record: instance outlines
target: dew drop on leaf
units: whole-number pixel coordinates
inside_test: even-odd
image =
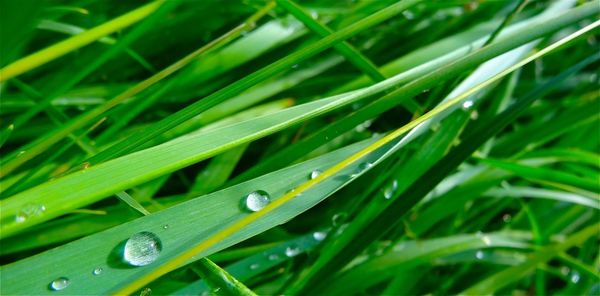
[[[325,232],[318,231],[313,233],[313,238],[318,241],[322,241],[323,240],[327,237],[327,233]]]
[[[98,267],[94,269],[92,273],[94,274],[92,275],[99,275],[103,273],[103,268],[99,267]]]
[[[285,255],[289,257],[294,257],[301,253],[300,252],[302,251],[296,246],[288,246],[285,251]]]
[[[314,179],[319,176],[322,172],[321,170],[317,169],[316,169],[311,172],[309,177],[311,180]]]
[[[57,291],[62,290],[68,287],[70,283],[70,281],[68,278],[64,277],[59,277],[51,282],[50,284],[50,288],[53,290]]]
[[[384,192],[383,193],[385,199],[391,199],[393,196],[398,187],[398,183],[397,180],[393,180],[389,185],[384,188]]]
[[[265,191],[259,190],[258,191],[254,191],[249,194],[244,198],[243,205],[245,209],[252,212],[256,212],[262,209],[267,206],[270,202],[270,196]]]
[[[124,255],[124,260],[131,265],[136,266],[145,266],[155,261],[158,257],[162,249],[162,244],[158,236],[150,232],[139,232],[130,237],[125,244]]]

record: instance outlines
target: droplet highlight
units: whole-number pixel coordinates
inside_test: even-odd
[[[301,253],[301,249],[296,246],[288,246],[285,251],[285,255],[288,257],[294,257]]]
[[[144,266],[154,262],[158,258],[160,253],[162,250],[162,244],[158,236],[151,232],[141,232],[135,234],[128,239],[125,245],[124,254],[124,261],[133,266]]]
[[[311,180],[317,178],[322,172],[321,170],[317,169],[313,170],[310,174],[309,177]]]
[[[318,231],[313,233],[313,238],[317,241],[322,241],[327,237],[327,233],[326,232]]]
[[[255,212],[259,211],[265,207],[270,203],[270,197],[268,193],[259,189],[258,191],[254,191],[247,195],[243,201],[243,205],[246,211]]]
[[[70,281],[68,278],[64,277],[59,277],[51,282],[50,284],[50,288],[53,290],[58,291],[62,290],[66,288],[70,285]]]
[[[398,182],[397,180],[393,180],[389,185],[384,188],[383,195],[385,199],[391,199],[396,191],[398,187]]]
[[[25,204],[17,213],[15,217],[15,221],[18,223],[21,223],[25,221],[30,218],[40,216],[45,212],[46,208],[44,205],[38,204]]]
[[[96,268],[92,271],[93,276],[94,275],[101,275],[103,272],[104,271],[103,268],[99,267],[98,267]]]

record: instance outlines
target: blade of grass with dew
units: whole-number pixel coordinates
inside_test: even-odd
[[[479,283],[462,292],[463,295],[489,295],[494,293],[503,287],[519,279],[534,270],[539,264],[547,261],[558,255],[562,252],[582,243],[586,240],[597,235],[597,230],[600,224],[593,224],[568,237],[564,243],[547,246],[538,251],[530,256],[525,264],[510,268],[497,273],[491,276]]]
[[[434,185],[440,182],[447,173],[452,170],[468,157],[481,144],[507,125],[528,106],[539,97],[549,91],[552,84],[544,84],[530,92],[526,97],[499,115],[497,120],[482,125],[460,144],[416,181],[403,193],[403,197],[395,200],[379,215],[371,222],[370,227],[381,231],[363,232],[363,236],[356,237],[353,244],[341,249],[337,256],[315,271],[311,279],[302,283],[304,290],[296,291],[304,293],[317,290],[322,286],[315,280],[326,278],[320,271],[335,269],[344,265],[349,258],[356,254],[370,242],[375,239],[392,226],[398,222],[397,218],[399,214],[404,214],[421,199],[425,196],[431,186],[424,186],[425,183]],[[596,59],[600,57],[600,54],[589,58],[572,67],[557,77],[551,81],[560,81]],[[550,46],[524,60],[529,61],[540,53],[554,47]],[[521,66],[522,62],[508,69],[512,70]],[[508,71],[504,71],[501,76],[506,75]],[[578,36],[576,32],[572,37]],[[362,241],[357,245],[357,240]]]
[[[324,168],[334,164],[361,149],[374,140],[370,140],[350,146],[323,156],[253,180],[207,195],[192,200],[156,213],[148,215],[38,255],[0,268],[0,276],[4,284],[0,287],[3,294],[22,293],[39,295],[52,293],[47,287],[49,282],[58,276],[65,276],[77,283],[64,292],[73,294],[90,293],[106,294],[120,284],[125,284],[145,273],[147,268],[123,268],[122,258],[118,256],[122,242],[134,233],[141,231],[150,231],[159,235],[164,249],[154,266],[169,261],[192,242],[207,237],[223,228],[227,222],[238,220],[249,214],[240,210],[240,200],[250,192],[260,189],[269,193],[273,202],[276,198],[308,178],[310,172],[316,168]],[[310,192],[306,192],[301,199],[297,199],[279,211],[268,216],[261,223],[254,223],[243,231],[222,242],[205,256],[232,245],[286,221],[313,206],[324,199],[330,194],[349,182],[348,177],[339,177],[322,182]],[[345,176],[357,170],[358,164],[340,172],[340,176]],[[101,277],[94,277],[91,271],[97,267],[101,267],[105,270]],[[383,150],[369,156],[373,162],[383,154]],[[54,274],[57,270],[62,271],[62,275]],[[34,270],[30,269],[31,264],[38,267]]]
[[[362,264],[358,262],[334,279],[323,292],[333,295],[339,295],[351,293],[351,291],[362,290],[362,282],[360,279],[366,274],[378,274],[377,279],[367,282],[371,285],[384,281],[393,276],[401,270],[416,267],[431,262],[433,259],[472,250],[479,250],[491,248],[506,248],[526,250],[530,249],[531,245],[518,236],[513,236],[509,233],[491,233],[478,235],[472,234],[465,234],[447,237],[430,239],[419,241],[409,241],[401,242],[389,248],[386,253],[370,260]]]
[[[415,76],[409,75],[405,76],[401,73],[393,77],[401,83],[405,82],[409,79],[416,79],[384,97],[360,109],[353,115],[335,122],[320,132],[301,141],[296,145],[292,146],[235,179],[243,180],[278,168],[280,163],[285,163],[289,160],[295,159],[304,153],[306,147],[316,148],[323,143],[324,139],[334,138],[341,131],[348,130],[380,113],[388,110],[404,99],[415,96],[422,91],[438,84],[463,71],[510,50],[514,48],[532,41],[546,34],[537,35],[536,33],[549,33],[554,30],[546,31],[548,22],[537,26],[527,27],[487,47],[472,53],[450,64],[443,65],[433,64],[431,68],[425,67],[416,74],[424,76]],[[551,24],[559,24],[558,18]],[[564,15],[574,13],[574,9]],[[303,147],[302,150],[296,147]]]

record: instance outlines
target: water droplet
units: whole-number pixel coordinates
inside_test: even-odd
[[[480,260],[482,260],[484,257],[484,252],[480,250],[478,250],[475,255],[476,258]]]
[[[296,246],[288,246],[285,251],[285,255],[289,257],[294,257],[301,253],[300,252],[302,251]]]
[[[566,266],[562,266],[560,270],[562,274],[566,276],[567,275],[569,274],[570,270],[570,268]]]
[[[339,226],[344,223],[347,218],[347,214],[345,213],[337,213],[332,216],[332,222],[333,226]]]
[[[270,202],[270,196],[265,191],[259,190],[258,191],[254,191],[249,194],[248,195],[244,200],[244,201],[243,205],[246,210],[253,212],[259,211],[260,210],[267,206]]]
[[[315,11],[311,11],[310,14],[312,18],[316,20],[317,18],[318,20],[318,13]]]
[[[297,69],[299,66],[299,64],[295,64],[291,66],[293,69]]]
[[[91,165],[89,162],[86,162],[82,164],[82,169],[84,170],[88,169]]]
[[[385,199],[391,199],[393,196],[398,187],[398,182],[397,180],[393,180],[387,187],[385,187],[383,194]]]
[[[148,288],[145,288],[141,290],[139,295],[142,296],[150,296],[152,294],[152,290],[151,289],[147,287]]]
[[[580,275],[577,271],[573,271],[570,277],[571,282],[575,284],[577,284],[578,283],[580,279]]]
[[[512,218],[513,217],[509,214],[505,214],[502,216],[502,220],[506,223],[507,223],[511,222]]]
[[[50,284],[50,288],[53,290],[57,291],[62,290],[68,287],[70,283],[70,281],[68,278],[64,277],[59,277],[51,282]]]
[[[144,231],[135,234],[128,239],[125,245],[124,254],[124,260],[131,265],[136,266],[145,266],[155,261],[158,257],[162,249],[162,244],[159,238],[153,233]]]
[[[473,120],[477,120],[479,116],[478,112],[476,111],[478,110],[475,110],[471,112],[470,115],[470,119]]]
[[[161,227],[166,230],[167,228],[168,230],[169,226],[170,225],[166,224]]]
[[[251,264],[250,267],[251,270],[255,270],[259,268],[260,267],[259,264],[255,263],[253,264]]]
[[[325,232],[318,231],[313,233],[313,238],[318,241],[322,241],[327,237],[327,233]]]
[[[468,100],[464,102],[463,101],[462,108],[465,109],[470,109],[474,104],[473,100]]]
[[[30,218],[38,216],[40,216],[45,212],[46,208],[44,205],[38,204],[34,204],[28,203],[20,210],[16,213],[15,220],[18,224],[19,223],[23,222]]]
[[[103,273],[103,268],[99,267],[98,267],[94,269],[92,273],[94,274],[92,275],[99,275]]]
[[[27,151],[21,151],[15,156],[18,157],[19,157],[25,153]]]
[[[359,169],[361,172],[370,168],[374,165],[373,164],[369,162],[364,162],[359,165]]]
[[[491,244],[491,238],[490,240],[489,236],[483,236],[482,239],[483,243],[487,246],[490,246]]]
[[[410,10],[406,10],[402,12],[403,15],[407,20],[411,20],[415,18],[414,12],[413,14]]]
[[[311,180],[314,179],[322,173],[322,171],[318,169],[316,169],[311,172],[309,177]]]
[[[277,254],[270,254],[268,257],[269,260],[274,261],[279,259],[279,255]]]

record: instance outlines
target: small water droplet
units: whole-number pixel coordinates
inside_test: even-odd
[[[570,268],[566,266],[562,266],[560,270],[562,274],[566,276],[567,275],[569,274],[570,270]]]
[[[468,100],[464,102],[463,101],[462,108],[465,109],[466,109],[466,110],[471,108],[474,104],[473,100]]]
[[[103,273],[103,268],[99,267],[98,267],[94,269],[92,273],[94,274],[92,275],[99,275]]]
[[[483,251],[479,250],[478,250],[475,255],[476,258],[480,260],[482,260],[483,259],[485,254],[484,253]]]
[[[373,164],[369,162],[364,162],[359,165],[359,169],[361,172],[370,168],[374,165]]]
[[[124,260],[131,265],[136,266],[145,266],[155,261],[158,257],[162,249],[162,244],[158,236],[151,232],[140,232],[133,235],[126,241],[124,252]]]
[[[152,294],[152,290],[149,288],[147,287],[141,290],[139,295],[142,296],[150,296]]]
[[[293,69],[297,69],[299,66],[299,64],[295,64],[291,66]]]
[[[570,277],[570,279],[573,284],[577,284],[578,283],[580,279],[580,275],[577,271],[573,271]]]
[[[318,13],[315,11],[311,11],[310,14],[312,18],[316,20],[317,18],[318,20]]]
[[[285,255],[289,257],[294,257],[301,253],[300,252],[302,251],[296,246],[288,246],[285,251]]]
[[[270,202],[270,197],[267,192],[260,190],[256,191],[254,191],[249,194],[244,198],[243,203],[245,210],[253,212],[256,212],[262,209],[267,206]]]
[[[313,238],[318,241],[322,241],[327,237],[327,233],[326,232],[318,231],[313,233]]]
[[[475,110],[471,112],[470,115],[470,119],[473,120],[477,120],[479,116],[478,112],[479,111]]]
[[[506,223],[507,223],[511,222],[512,218],[513,217],[509,214],[504,214],[502,217],[503,221]]]
[[[19,157],[23,155],[26,151],[21,151],[15,156],[18,157]]]
[[[489,236],[483,236],[482,239],[483,243],[487,246],[490,246],[491,244],[491,238],[490,240]]]
[[[91,165],[89,162],[86,162],[82,164],[82,169],[84,170],[88,169]]]
[[[33,204],[29,203],[25,205],[16,213],[15,220],[18,224],[19,223],[23,222],[30,218],[38,216],[40,216],[45,212],[46,208],[44,205],[38,204]]]
[[[332,216],[332,225],[335,226],[339,226],[344,223],[347,218],[347,214],[345,213],[337,213]]]
[[[410,10],[406,10],[402,12],[403,15],[407,20],[411,20],[415,18],[414,12],[413,14]]]
[[[251,270],[255,270],[259,268],[260,267],[259,264],[255,263],[253,264],[251,264],[250,267]]]
[[[393,180],[387,187],[385,187],[383,194],[385,199],[391,199],[393,196],[398,187],[398,182],[397,180]]]
[[[169,226],[170,225],[166,224],[161,227],[166,230],[167,228],[168,230]]]
[[[70,283],[70,281],[68,278],[64,277],[59,277],[51,282],[50,284],[50,288],[53,290],[57,291],[62,290],[68,287]]]
[[[274,261],[279,259],[279,255],[277,254],[270,254],[268,257],[269,260]]]
[[[316,169],[311,172],[309,177],[311,180],[314,179],[319,176],[322,172],[321,170],[317,169]]]

